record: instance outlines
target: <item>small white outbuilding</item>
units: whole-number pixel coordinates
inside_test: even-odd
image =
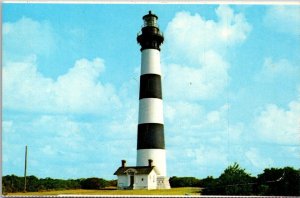
[[[118,168],[114,175],[117,175],[118,179],[117,181],[117,185],[118,189],[157,189],[157,181],[159,173],[155,166],[152,166],[152,160],[149,160],[149,164],[148,166],[144,166],[126,167],[126,161],[122,159],[122,166]]]

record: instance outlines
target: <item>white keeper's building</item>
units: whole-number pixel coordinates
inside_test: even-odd
[[[149,190],[158,188],[159,177],[159,173],[157,169],[152,164],[152,160],[149,160],[149,165],[147,166],[142,166],[126,167],[126,161],[122,159],[122,166],[118,168],[118,170],[113,174],[118,176],[118,189],[147,189]]]

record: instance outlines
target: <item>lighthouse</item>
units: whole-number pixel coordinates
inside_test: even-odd
[[[115,173],[118,177],[118,188],[123,189],[128,188],[137,189],[141,189],[145,188],[150,189],[169,189],[170,187],[169,180],[166,173],[166,155],[164,133],[164,128],[162,91],[160,59],[160,47],[164,40],[163,34],[161,33],[157,24],[158,17],[149,10],[149,13],[143,17],[144,24],[137,36],[137,41],[140,45],[141,57],[141,69],[139,95],[139,110],[137,132],[137,158],[135,167],[126,167],[126,161],[122,159],[122,165]]]
[[[158,169],[161,178],[166,177],[166,155],[164,135],[163,105],[162,96],[161,76],[160,57],[160,46],[163,42],[164,38],[158,27],[157,22],[158,17],[150,12],[143,17],[144,23],[140,34],[137,36],[137,40],[141,47],[141,74],[140,79],[139,102],[139,112],[137,136],[137,166],[145,166],[148,162],[149,159],[153,160],[153,165]]]

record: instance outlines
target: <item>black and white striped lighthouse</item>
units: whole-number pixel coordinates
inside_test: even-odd
[[[158,180],[158,186],[161,182],[160,188],[170,188],[166,173],[166,156],[164,134],[163,106],[162,95],[161,78],[160,55],[160,46],[163,42],[164,38],[158,27],[157,22],[158,17],[149,10],[149,13],[143,17],[144,23],[140,33],[137,35],[137,40],[141,47],[141,74],[140,79],[139,102],[139,112],[137,137],[137,166],[147,166],[149,159],[153,160],[153,164],[158,170],[160,174]]]

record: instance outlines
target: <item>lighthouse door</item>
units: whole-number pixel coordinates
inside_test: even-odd
[[[130,187],[134,188],[133,187],[134,181],[134,175],[130,175]]]

